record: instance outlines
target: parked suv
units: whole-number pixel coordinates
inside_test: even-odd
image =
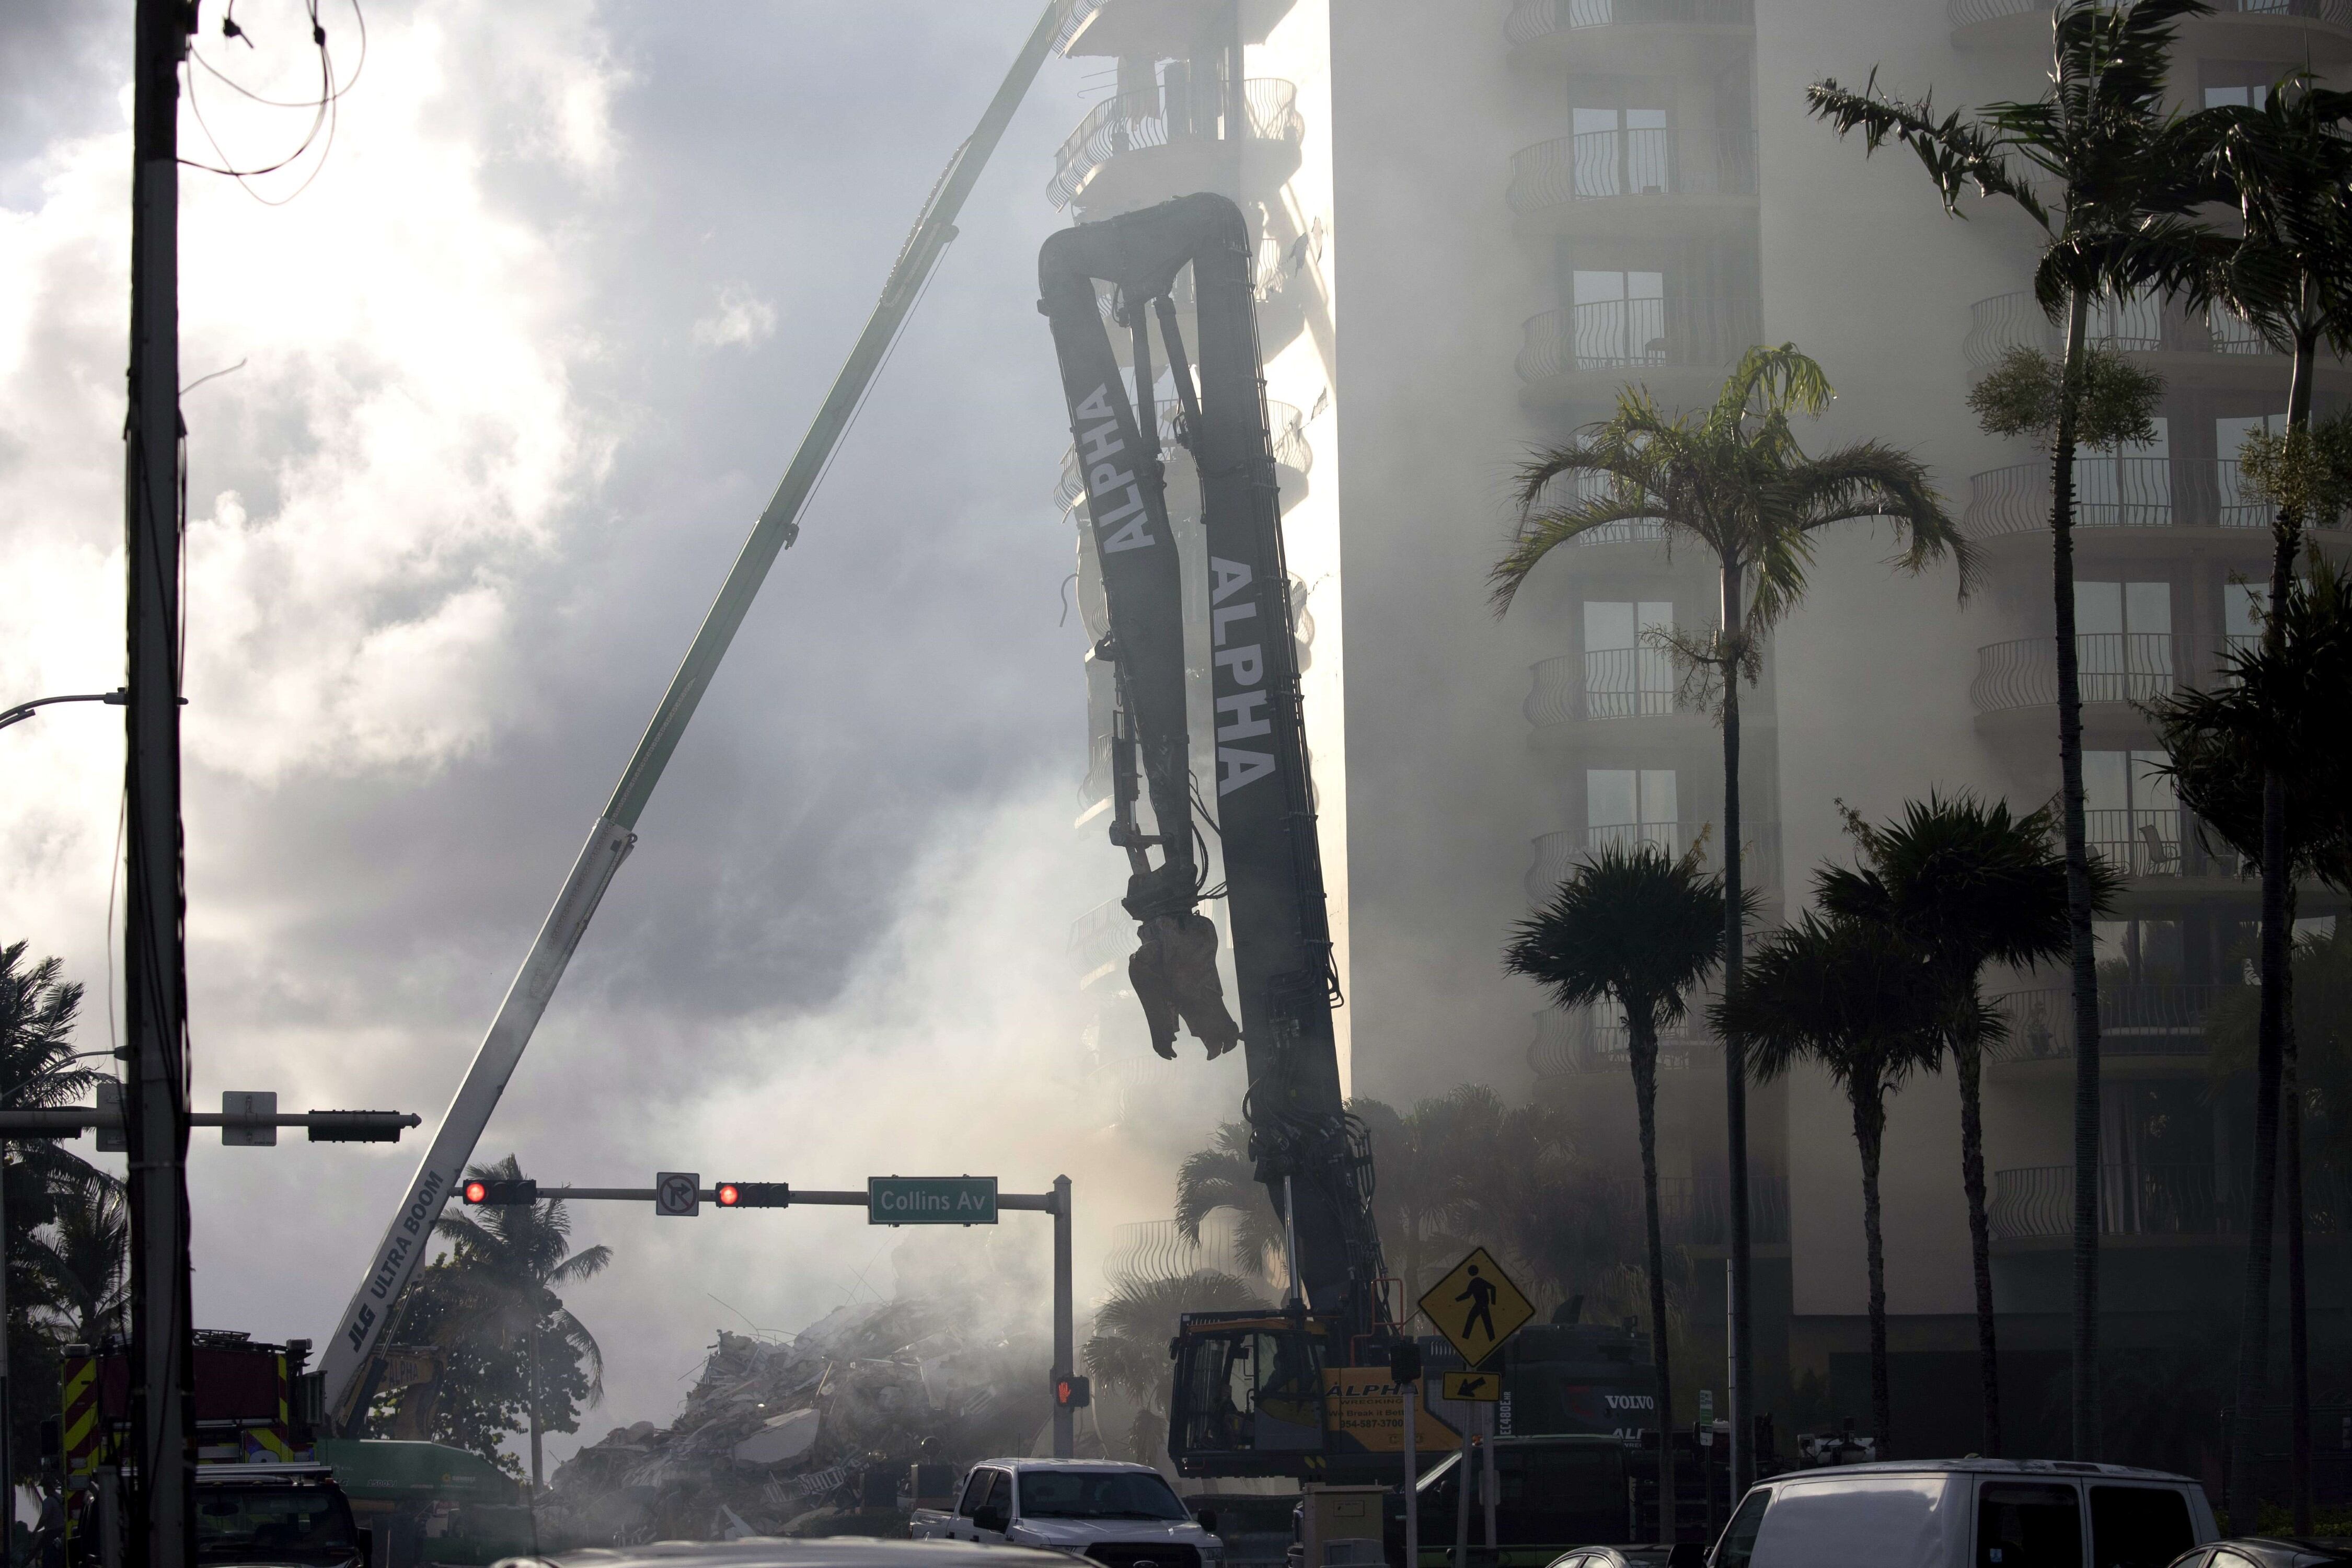
[[[1715,1545],[1708,1568],[2165,1568],[2182,1553],[2219,1535],[2210,1505],[2199,1482],[2175,1475],[2087,1462],[1974,1460],[1863,1464],[1777,1477],[1750,1489]]]

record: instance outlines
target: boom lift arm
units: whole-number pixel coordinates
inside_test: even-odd
[[[880,300],[771,500],[748,538],[521,966],[333,1334],[327,1338],[321,1363],[328,1418],[343,1431],[363,1420],[373,1355],[403,1290],[424,1258],[436,1217],[459,1178],[611,879],[636,843],[636,822],[777,556],[796,539],[801,513],[955,231],[955,219],[1067,19],[1068,0],[1051,0],[971,136],[954,153],[888,275]]]
[[[1355,1338],[1376,1331],[1381,1257],[1370,1210],[1370,1150],[1342,1105],[1331,1013],[1339,999],[1321,873],[1275,467],[1263,395],[1247,225],[1231,200],[1205,193],[1054,234],[1040,253],[1040,308],[1053,328],[1110,626],[1096,653],[1114,663],[1124,729],[1130,731],[1157,831],[1147,837],[1135,821],[1126,737],[1115,738],[1113,843],[1128,852],[1131,872],[1124,907],[1138,920],[1140,945],[1129,970],[1163,1055],[1178,1012],[1216,1056],[1232,1042],[1216,976],[1214,927],[1196,910],[1205,893],[1193,849],[1195,786],[1186,717],[1182,572],[1168,512],[1150,348],[1154,317],[1180,410],[1178,438],[1199,469],[1206,554],[1214,729],[1214,826],[1222,845],[1249,1093],[1245,1107],[1257,1176],[1293,1220],[1305,1300]],[[1133,343],[1134,395],[1123,379],[1098,303],[1097,280],[1110,282]],[[1171,296],[1180,272],[1191,267],[1198,308],[1198,392]]]

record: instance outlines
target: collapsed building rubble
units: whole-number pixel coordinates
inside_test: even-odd
[[[876,1533],[899,1529],[898,1495],[917,1461],[961,1466],[992,1454],[1031,1452],[1050,1417],[1047,1343],[1036,1334],[985,1334],[946,1300],[903,1299],[836,1310],[797,1336],[762,1337],[721,1331],[678,1415],[666,1429],[646,1422],[614,1429],[558,1468],[538,1517],[541,1538],[573,1546],[776,1534]]]

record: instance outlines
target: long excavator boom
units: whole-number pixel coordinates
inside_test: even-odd
[[[1053,328],[1109,625],[1095,653],[1114,666],[1120,713],[1113,759],[1118,797],[1110,835],[1130,861],[1125,908],[1138,921],[1139,946],[1129,971],[1158,1045],[1169,1055],[1179,1016],[1215,1057],[1234,1042],[1217,977],[1215,926],[1197,908],[1207,897],[1197,820],[1217,834],[1222,851],[1256,1173],[1296,1231],[1297,1279],[1316,1311],[1335,1315],[1356,1336],[1375,1329],[1381,1251],[1370,1208],[1370,1152],[1342,1104],[1333,1022],[1338,993],[1320,862],[1275,463],[1263,393],[1247,226],[1233,201],[1207,193],[1055,233],[1040,252],[1040,307]],[[1155,324],[1177,411],[1178,439],[1200,474],[1206,591],[1214,751],[1196,780],[1187,722],[1182,563],[1169,513],[1152,341]],[[1198,315],[1198,388],[1172,300],[1180,274],[1189,268]],[[1132,383],[1117,362],[1097,284],[1111,284],[1116,315],[1132,338]],[[1155,830],[1137,823],[1122,750],[1133,746]]]
[[[636,842],[635,824],[777,556],[797,538],[800,515],[955,231],[954,221],[1068,17],[1067,0],[1051,0],[971,136],[954,153],[892,268],[878,302],[772,500],[753,528],[508,992],[468,1070],[320,1359],[327,1412],[340,1431],[364,1420],[371,1361],[404,1287],[425,1258],[436,1219],[455,1187],[610,881]]]

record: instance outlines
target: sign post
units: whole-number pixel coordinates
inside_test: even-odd
[[[1498,1423],[1494,1413],[1500,1395],[1500,1347],[1535,1316],[1533,1305],[1484,1247],[1474,1249],[1420,1299],[1420,1309],[1469,1363],[1473,1373],[1449,1373],[1447,1394],[1475,1400],[1483,1405],[1483,1462],[1475,1479],[1484,1505],[1485,1541],[1490,1550],[1496,1546],[1497,1510],[1494,1446]],[[1466,1552],[1468,1497],[1473,1481],[1468,1438],[1465,1432],[1455,1568],[1465,1568],[1461,1559]],[[1454,1394],[1456,1378],[1468,1379],[1478,1373],[1492,1380],[1493,1394]]]

